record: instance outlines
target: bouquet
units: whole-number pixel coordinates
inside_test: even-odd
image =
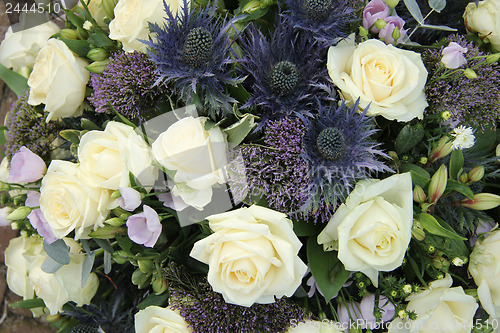
[[[21,21],[12,25],[0,47],[0,76],[19,97],[7,115],[3,129],[5,148],[0,168],[0,223],[20,231],[5,251],[8,287],[24,299],[9,306],[30,308],[34,316],[43,316],[60,332],[391,332],[498,332],[500,316],[499,146],[500,86],[500,1],[426,0],[81,0],[77,3],[46,1],[23,7],[7,2],[6,10],[20,13]],[[31,20],[35,11],[43,19]]]

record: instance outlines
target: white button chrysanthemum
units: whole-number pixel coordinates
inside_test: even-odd
[[[472,129],[473,128],[462,125],[453,129],[454,133],[450,134],[454,137],[454,139],[452,143],[452,149],[464,149],[469,148],[473,146],[475,142],[475,137]]]

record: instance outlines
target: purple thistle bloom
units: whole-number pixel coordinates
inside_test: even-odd
[[[188,0],[183,0],[183,9],[174,15],[165,3],[166,21],[163,26],[151,25],[151,29],[158,35],[155,41],[145,42],[150,48],[149,53],[152,60],[157,64],[158,83],[162,82],[167,84],[186,104],[195,103],[205,111],[213,118],[223,115],[232,110],[232,104],[237,101],[225,93],[225,85],[236,85],[242,82],[243,78],[234,76],[233,65],[235,61],[231,56],[232,39],[230,33],[235,19],[231,21],[215,16],[215,6],[209,6],[199,11],[189,10]]]
[[[291,26],[280,20],[273,34],[268,38],[255,27],[250,27],[242,46],[244,57],[242,64],[243,71],[249,78],[251,96],[243,108],[257,106],[262,114],[262,120],[258,128],[263,127],[268,120],[277,120],[287,116],[304,115],[312,116],[313,112],[316,108],[316,98],[323,100],[332,100],[335,93],[333,86],[327,74],[327,70],[316,43],[312,43],[294,32]]]
[[[310,41],[314,40],[317,41],[321,49],[327,48],[337,42],[336,39],[340,37],[346,37],[349,25],[354,19],[354,10],[347,1],[343,0],[285,0],[285,4],[289,9],[282,14],[290,23],[290,25],[297,29]]]
[[[339,107],[322,105],[319,110],[319,116],[313,120],[309,120],[307,133],[303,140],[305,152],[303,156],[307,163],[309,171],[308,175],[311,180],[308,190],[310,198],[303,209],[307,211],[317,209],[319,201],[324,198],[327,205],[331,204],[336,205],[338,200],[346,198],[354,184],[359,180],[367,178],[374,172],[387,172],[392,170],[376,158],[379,156],[389,158],[386,154],[376,148],[380,145],[371,140],[370,136],[376,132],[371,124],[372,118],[366,116],[367,108],[362,114],[358,114],[358,100],[351,108],[347,107],[343,101]]]
[[[96,112],[114,114],[109,104],[119,113],[128,118],[142,121],[153,115],[155,110],[155,105],[161,94],[164,89],[159,85],[155,85],[157,78],[155,74],[156,67],[146,54],[135,51],[131,53],[125,53],[119,52],[114,54],[102,74],[91,74],[91,83],[94,90],[89,100],[96,108]]]
[[[478,78],[470,79],[461,74],[444,79],[433,80],[443,72],[436,72],[440,64],[442,49],[431,49],[424,52],[422,57],[429,71],[428,83],[425,88],[429,106],[425,112],[439,114],[444,111],[449,111],[451,115],[451,121],[464,124],[468,124],[482,129],[496,125],[500,116],[500,66],[496,63],[489,64],[485,63],[473,69]],[[483,60],[471,58],[484,55],[477,46],[467,40],[465,36],[455,35],[450,35],[448,41],[457,43],[468,50],[464,57],[468,59],[468,67],[474,67]]]
[[[7,114],[5,123],[8,129],[6,133],[6,138],[5,151],[7,156],[11,157],[23,146],[27,147],[31,151],[44,159],[49,159],[51,151],[51,144],[56,137],[58,131],[61,127],[61,123],[57,121],[46,122],[46,116],[41,109],[39,112],[37,107],[32,106],[27,103],[28,97],[28,92],[24,95],[19,97]]]

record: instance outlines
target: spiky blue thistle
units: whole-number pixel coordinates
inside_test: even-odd
[[[354,11],[347,0],[286,0],[285,3],[288,8],[282,15],[288,20],[290,25],[299,30],[307,39],[317,41],[321,48],[326,48],[335,44],[337,38],[347,36],[349,24],[354,20]]]
[[[372,118],[366,116],[366,108],[362,114],[358,113],[358,101],[350,108],[343,102],[337,107],[333,106],[321,105],[316,118],[308,121],[307,132],[302,142],[304,149],[303,157],[308,165],[308,175],[311,181],[307,189],[310,194],[308,202],[302,207],[306,211],[316,209],[323,198],[327,204],[335,205],[339,199],[344,199],[358,180],[370,178],[373,173],[390,171],[392,170],[376,158],[381,157],[389,157],[376,147],[380,146],[370,138],[376,131],[372,123]]]
[[[189,8],[189,2],[184,0],[182,9],[174,15],[165,2],[166,21],[162,26],[156,25],[151,25],[151,29],[157,34],[155,39],[145,43],[150,47],[149,55],[157,67],[158,81],[166,84],[187,104],[194,103],[212,118],[225,114],[232,109],[232,103],[237,101],[225,92],[226,85],[236,85],[244,80],[240,77],[236,77],[233,68],[235,61],[231,54],[231,48],[232,42],[231,33],[233,21],[215,15],[216,6],[208,6],[198,11]]]
[[[316,43],[311,43],[293,31],[292,27],[279,20],[274,32],[270,37],[266,37],[262,32],[253,27],[249,28],[242,44],[244,57],[242,63],[244,74],[249,76],[248,85],[251,96],[243,108],[256,106],[262,116],[261,127],[269,120],[278,120],[288,116],[303,115],[314,115],[316,100],[332,100],[335,94],[332,83],[328,80],[327,70],[323,60],[319,55]]]

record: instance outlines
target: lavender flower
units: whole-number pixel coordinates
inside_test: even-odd
[[[158,82],[163,82],[169,85],[181,98],[186,104],[193,103],[202,108],[213,118],[226,113],[232,109],[231,104],[237,101],[225,93],[225,85],[236,85],[244,80],[239,77],[234,77],[232,64],[236,61],[231,57],[232,40],[230,34],[233,22],[215,16],[215,6],[209,6],[199,11],[189,10],[188,0],[184,0],[183,9],[174,16],[168,5],[164,6],[167,16],[164,26],[151,25],[152,30],[158,35],[155,41],[146,42],[150,47],[150,56],[157,66]]]
[[[110,105],[119,113],[128,118],[142,121],[153,115],[155,110],[155,104],[164,90],[162,86],[155,84],[157,78],[154,74],[156,67],[146,54],[135,51],[131,53],[116,53],[111,57],[109,62],[102,74],[91,74],[91,83],[94,90],[89,100],[96,108],[96,112],[101,113],[109,113],[114,114]]]
[[[288,116],[304,114],[311,115],[316,103],[315,98],[329,100],[334,93],[333,87],[328,78],[326,66],[320,56],[316,43],[311,44],[304,38],[294,33],[291,26],[279,21],[276,29],[270,38],[255,28],[251,27],[242,46],[245,57],[242,63],[244,74],[248,75],[252,93],[250,98],[243,108],[257,106],[261,111],[263,118],[259,126],[262,127],[269,120],[276,120]]]
[[[343,101],[339,107],[327,106],[320,107],[318,119],[309,121],[307,134],[302,141],[306,151],[303,155],[307,163],[309,170],[308,176],[311,180],[308,190],[310,194],[310,198],[306,204],[306,211],[310,209],[315,210],[323,198],[327,205],[331,204],[335,205],[339,199],[345,198],[356,181],[360,179],[368,178],[372,172],[392,171],[385,164],[377,160],[377,156],[388,157],[385,153],[377,149],[378,144],[370,140],[370,136],[376,132],[371,125],[371,118],[366,116],[367,109],[361,114],[357,113],[359,100],[349,109]]]
[[[321,48],[326,48],[336,43],[337,38],[346,36],[346,29],[353,20],[353,10],[345,0],[286,0],[285,3],[289,10],[285,11],[283,15],[290,23],[293,27],[297,29],[310,41],[314,40],[317,41]]]
[[[51,143],[56,137],[58,131],[61,127],[61,123],[57,121],[46,122],[46,116],[41,109],[39,112],[37,107],[32,106],[27,103],[28,97],[28,92],[15,102],[7,115],[5,123],[7,127],[5,150],[8,157],[14,155],[23,145],[39,156],[46,160],[50,156],[51,150]]]
[[[445,111],[451,112],[451,121],[482,128],[494,126],[500,117],[500,66],[496,63],[489,64],[485,63],[473,69],[477,75],[477,79],[469,79],[461,74],[445,79],[434,80],[443,72],[436,72],[440,65],[442,49],[431,49],[424,52],[422,57],[429,71],[429,78],[425,90],[429,106],[425,112],[439,114]],[[466,56],[468,60],[468,67],[474,67],[483,60],[472,58],[485,55],[472,43],[467,41],[465,37],[457,35],[450,35],[449,42],[455,42],[468,50]]]

